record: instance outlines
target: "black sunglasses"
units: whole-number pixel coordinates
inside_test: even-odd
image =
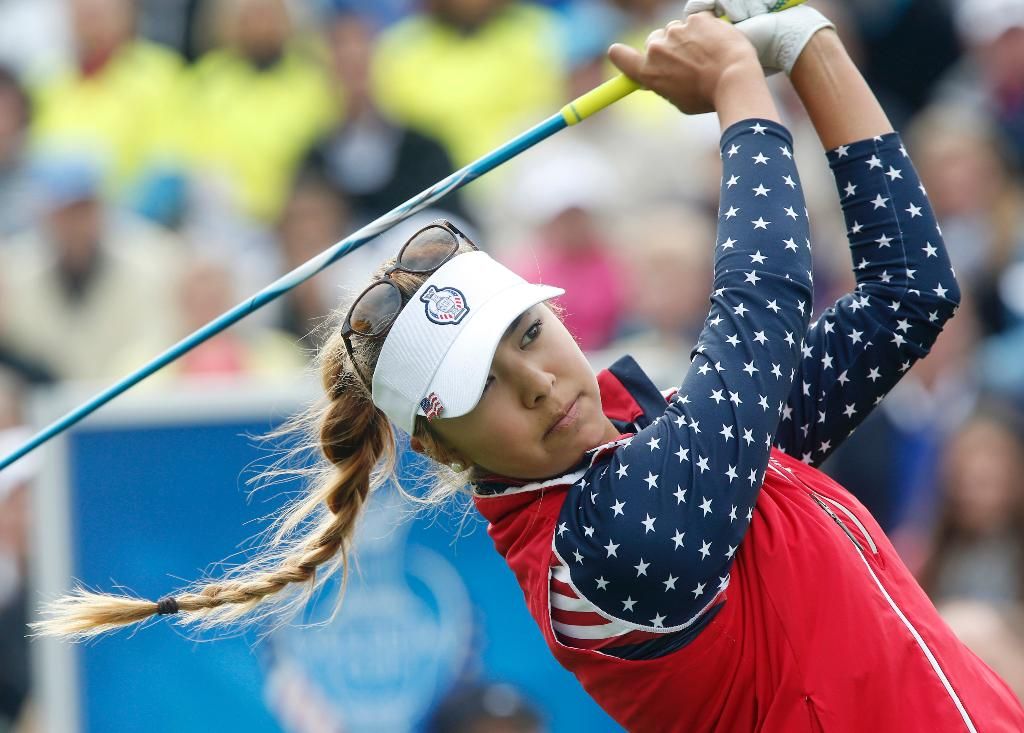
[[[474,250],[478,249],[472,241],[449,221],[439,220],[419,230],[410,237],[399,251],[394,264],[387,268],[380,278],[374,281],[355,298],[342,326],[341,334],[350,360],[368,391],[372,390],[371,385],[359,368],[353,354],[350,338],[354,335],[370,338],[380,338],[386,335],[403,308],[407,299],[398,286],[391,278],[392,272],[401,271],[413,274],[429,275],[440,268],[458,253],[461,239]]]

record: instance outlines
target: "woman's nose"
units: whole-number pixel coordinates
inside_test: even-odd
[[[524,365],[524,370],[521,374],[521,393],[524,406],[531,409],[540,405],[552,393],[555,382],[555,376],[547,370],[530,365]]]

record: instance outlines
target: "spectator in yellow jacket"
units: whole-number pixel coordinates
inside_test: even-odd
[[[134,3],[130,0],[69,0],[68,9],[74,47],[74,65],[32,82],[35,105],[32,126],[33,142],[49,149],[61,147],[85,152],[103,163],[105,191],[123,200],[132,200],[153,179],[178,166],[180,147],[182,61],[173,51],[137,37]]]
[[[408,17],[383,33],[376,50],[373,71],[376,96],[382,108],[395,119],[443,141],[457,166],[462,166],[505,141],[514,132],[547,116],[564,102],[564,76],[558,52],[558,25],[555,15],[540,7],[506,0],[426,0],[423,13]]]
[[[273,221],[281,210],[301,155],[335,122],[339,107],[335,94],[331,91],[321,53],[302,45],[283,0],[220,0],[218,10],[221,45],[199,59],[190,84],[191,121],[190,147],[194,164],[227,189],[228,196],[240,210],[264,224]]]

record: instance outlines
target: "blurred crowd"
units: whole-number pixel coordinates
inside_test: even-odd
[[[612,74],[603,52],[614,39],[641,45],[648,32],[679,13],[681,4],[651,0],[111,0],[0,0],[0,447],[4,453],[25,435],[27,394],[73,380],[105,386],[300,263],[546,116]],[[825,467],[869,506],[954,627],[1024,697],[1024,89],[1024,0],[820,0],[903,136],[928,190],[964,292],[963,307],[934,348]],[[563,285],[565,320],[598,369],[628,351],[666,388],[679,381],[707,309],[719,181],[717,122],[710,116],[685,118],[660,99],[641,92],[571,130],[563,132],[359,251],[175,362],[140,388],[171,389],[184,381],[299,380],[332,308],[423,222],[442,216],[458,222],[484,248],[528,278]],[[0,719],[18,719],[29,680],[24,649],[27,490],[32,465],[0,474]],[[853,285],[838,199],[813,129],[785,81],[774,78],[778,98],[794,135],[814,233],[816,302],[821,309]]]

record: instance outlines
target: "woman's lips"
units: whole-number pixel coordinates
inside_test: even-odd
[[[576,397],[561,417],[549,428],[544,437],[547,437],[555,433],[563,431],[575,424],[579,417],[579,412],[578,403],[579,397]]]

